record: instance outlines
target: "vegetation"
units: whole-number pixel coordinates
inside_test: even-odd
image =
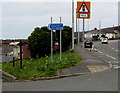
[[[100,36],[105,38],[106,36],[103,34]]]
[[[53,58],[53,62],[51,62],[51,60],[50,56],[42,57],[39,59],[31,59],[23,60],[23,67],[24,68],[20,69],[20,65],[18,64],[21,62],[17,61],[15,63],[15,67],[12,66],[12,63],[3,63],[2,66],[2,70],[9,73],[10,74],[11,74],[16,77],[16,78],[20,80],[25,79],[31,80],[31,79],[43,77],[49,77],[57,75],[57,70],[60,69],[69,67],[73,66],[78,63],[81,63],[81,59],[82,60],[80,56],[77,53],[73,52],[64,52],[62,56],[62,62],[60,62],[60,58],[58,53],[54,54]]]
[[[94,36],[92,37],[93,41],[99,40],[98,39],[99,35]]]
[[[34,30],[28,38],[29,50],[30,48],[32,58],[36,58],[36,57],[38,58],[46,56],[44,55],[49,55],[51,50],[51,31],[49,31],[47,27],[43,26],[45,27],[38,28],[38,27],[34,29]],[[72,27],[71,29],[69,26],[64,26],[62,32],[62,49],[63,51],[67,50],[69,45],[70,45],[70,43],[72,40],[72,35],[71,37],[72,33],[71,35],[72,31]],[[59,39],[60,34],[59,36],[60,31],[55,31],[57,32],[53,32],[53,43],[54,45],[56,41],[57,42],[59,43],[60,40]]]

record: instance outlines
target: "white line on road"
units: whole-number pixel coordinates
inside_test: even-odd
[[[109,57],[111,56],[107,55],[105,56]]]
[[[104,54],[100,51],[97,51],[102,54]]]
[[[109,55],[105,55],[103,52],[99,51],[98,50],[99,53],[104,55],[115,60],[117,59]]]
[[[117,52],[120,52],[119,50],[114,50],[116,49],[110,46],[112,45],[108,45],[109,47]]]
[[[118,53],[118,50],[114,50],[117,51]]]
[[[115,60],[117,59],[111,56],[108,56],[111,58]]]

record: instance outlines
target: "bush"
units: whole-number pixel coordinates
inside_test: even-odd
[[[93,41],[97,41],[99,36],[100,35],[97,35],[92,37]]]
[[[34,30],[28,38],[28,42],[29,48],[30,49],[32,58],[38,58],[43,57],[50,54],[51,50],[51,30],[50,32],[46,26],[39,28],[38,27],[34,29]],[[72,28],[71,28],[68,26],[64,26],[62,32],[62,50],[65,51],[67,50],[69,45],[70,45],[70,43],[72,40]],[[54,43],[57,42],[60,44],[59,41],[60,41],[59,37],[60,39],[60,31],[55,31],[57,32],[53,32],[53,45],[54,47]]]

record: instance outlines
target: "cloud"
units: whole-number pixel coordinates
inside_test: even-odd
[[[53,17],[53,22],[55,22],[55,23],[60,21],[59,17],[61,16],[62,18],[62,23],[63,21],[64,25],[68,25],[71,26],[72,22],[72,3],[70,2],[63,3],[62,1],[61,3],[55,2],[51,3],[47,2],[48,3],[44,2],[3,2],[2,5],[2,10],[3,10],[2,14],[3,34],[3,38],[27,38],[32,32],[35,27],[47,26],[50,22],[50,17]],[[92,29],[96,27],[98,28],[99,26],[99,21],[101,21],[102,25],[100,26],[105,27],[110,26],[117,25],[118,15],[117,17],[118,9],[117,2],[108,3],[100,2],[102,3],[97,3],[93,2],[91,8],[91,19],[89,20],[90,26],[89,28]],[[88,20],[85,20],[86,25],[85,26],[85,30],[87,30],[88,23],[87,25]],[[82,20],[80,20],[80,29],[82,32]],[[19,1],[21,0],[17,0]]]

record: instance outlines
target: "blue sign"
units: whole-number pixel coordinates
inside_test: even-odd
[[[62,23],[58,23],[56,24],[49,24],[48,27],[49,30],[63,30],[63,24]]]

